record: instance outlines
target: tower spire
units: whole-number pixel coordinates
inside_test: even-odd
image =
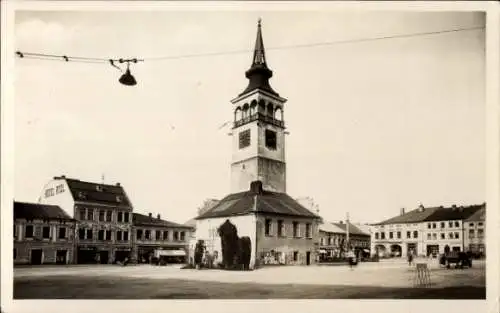
[[[252,66],[259,65],[264,65],[267,69],[266,63],[264,46],[262,37],[261,24],[261,18],[259,18],[258,23],[257,37],[256,39],[254,51],[253,61]]]
[[[262,34],[262,28],[261,23],[262,21],[259,17],[257,28],[257,35],[254,50],[251,68],[244,74],[249,80],[249,84],[245,90],[239,95],[245,94],[256,89],[260,89],[268,92],[274,95],[279,96],[271,87],[269,84],[269,80],[272,76],[272,72],[267,66],[264,46]]]

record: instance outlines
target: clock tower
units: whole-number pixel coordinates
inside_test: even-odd
[[[244,73],[249,82],[247,88],[236,98],[232,100],[234,116],[234,122],[232,130],[233,146],[231,169],[231,192],[235,193],[249,190],[251,182],[260,180],[264,190],[286,193],[285,133],[283,115],[284,105],[287,100],[279,96],[279,94],[270,87],[269,80],[273,74],[267,66],[262,36],[261,21],[259,20],[251,68]]]

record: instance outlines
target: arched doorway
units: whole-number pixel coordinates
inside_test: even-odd
[[[402,255],[402,248],[401,246],[397,244],[392,244],[390,248],[391,252],[391,256],[396,257],[401,257]]]
[[[379,257],[385,257],[387,253],[386,249],[387,248],[383,245],[380,244],[375,246],[375,252],[378,256]]]

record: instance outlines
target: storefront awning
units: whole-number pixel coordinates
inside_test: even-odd
[[[323,249],[319,249],[319,253],[327,253],[327,251]]]
[[[187,253],[183,250],[156,250],[157,257],[158,256],[185,256],[186,254]]]

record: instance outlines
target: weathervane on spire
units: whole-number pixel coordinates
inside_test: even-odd
[[[258,21],[258,25],[260,28],[262,20],[262,19],[263,18],[259,17]]]

